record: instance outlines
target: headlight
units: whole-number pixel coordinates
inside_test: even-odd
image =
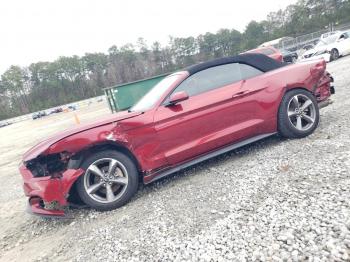
[[[306,58],[304,59],[309,58],[315,55],[315,53],[313,54],[307,54],[303,55],[303,58]]]

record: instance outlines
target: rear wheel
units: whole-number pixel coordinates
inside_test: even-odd
[[[122,153],[110,150],[106,150],[92,155],[83,162],[82,167],[86,172],[77,180],[77,191],[81,199],[84,203],[97,210],[104,211],[115,209],[127,203],[136,192],[138,187],[138,172],[136,167],[132,160],[129,157]]]
[[[281,135],[288,138],[301,138],[309,135],[317,128],[319,121],[319,110],[318,105],[316,99],[313,94],[305,90],[301,89],[296,89],[286,93],[281,102],[278,114],[278,130]]]
[[[339,57],[339,51],[336,49],[332,49],[331,51],[331,55],[330,60],[333,61],[338,59]]]

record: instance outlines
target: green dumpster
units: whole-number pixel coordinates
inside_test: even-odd
[[[139,100],[153,87],[164,78],[169,74],[164,74],[153,77],[132,82],[122,84],[104,89],[104,92],[108,102],[110,108],[112,112],[116,112],[128,109],[132,106]]]

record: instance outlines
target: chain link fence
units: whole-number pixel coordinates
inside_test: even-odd
[[[312,44],[316,44],[317,42],[320,38],[322,34],[328,33],[334,31],[345,31],[350,30],[350,23],[346,24],[338,25],[334,26],[330,26],[329,28],[308,34],[303,35],[293,38],[295,39],[290,39],[282,41],[278,44],[277,48],[280,49],[287,49],[293,51],[299,50],[300,49],[307,45]]]

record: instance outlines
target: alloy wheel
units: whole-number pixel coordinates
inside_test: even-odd
[[[331,52],[331,56],[332,60],[337,60],[339,58],[339,54],[338,50],[334,49],[332,49]]]
[[[86,170],[84,178],[84,186],[85,190],[90,197],[96,201],[103,203],[111,203],[117,200],[122,196],[126,189],[128,185],[128,180],[129,180],[127,171],[125,167],[122,163],[115,159],[111,158],[104,158],[96,161],[91,164]]]
[[[287,109],[288,117],[290,122],[294,127],[295,128],[300,131],[306,131],[312,128],[315,122],[316,118],[316,111],[315,106],[311,99],[310,100],[307,96],[300,94],[293,96],[290,100],[288,104],[288,111]]]

